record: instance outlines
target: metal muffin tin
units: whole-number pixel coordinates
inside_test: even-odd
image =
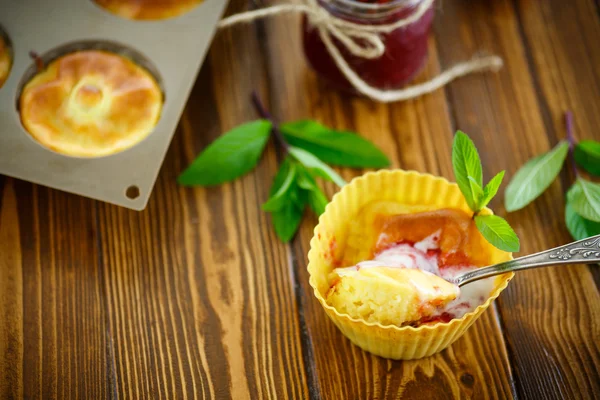
[[[103,9],[91,0],[64,0],[50,1],[28,0],[0,0],[0,27],[12,47],[13,63],[8,79],[0,89],[0,173],[9,176],[137,210],[145,208],[168,147],[202,62],[228,0],[206,0],[188,13],[169,19],[153,21],[139,21],[122,18]],[[153,73],[161,86],[165,97],[161,117],[153,132],[142,142],[131,148],[117,154],[99,158],[78,158],[59,154],[44,147],[34,140],[21,124],[18,107],[21,88],[35,72],[35,65],[28,52],[35,51],[47,62],[74,50],[92,48],[110,50],[127,56]]]

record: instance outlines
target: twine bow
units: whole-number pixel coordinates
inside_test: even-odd
[[[337,39],[352,55],[366,59],[375,59],[381,57],[385,51],[385,43],[380,35],[405,27],[420,20],[429,9],[433,6],[434,0],[423,0],[409,16],[389,24],[377,25],[369,25],[357,24],[332,15],[329,11],[319,4],[317,0],[303,0],[302,3],[276,5],[261,9],[240,13],[221,20],[218,26],[220,29],[241,23],[247,23],[275,15],[291,13],[298,13],[306,15],[310,24],[317,30],[322,41],[339,69],[357,91],[374,100],[386,103],[407,100],[432,92],[444,86],[455,79],[472,73],[488,70],[497,71],[503,66],[503,60],[499,56],[476,57],[471,60],[457,64],[428,81],[415,85],[396,90],[381,90],[370,85],[361,78],[349,65],[332,39]]]

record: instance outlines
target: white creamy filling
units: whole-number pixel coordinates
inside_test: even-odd
[[[495,278],[491,277],[470,283],[460,288],[460,294],[457,298],[446,305],[444,311],[448,313],[455,318],[459,318],[475,309],[486,301],[494,289],[494,282]],[[473,269],[478,268],[473,266],[460,266],[456,267],[445,267],[440,276],[445,279],[449,279]]]
[[[348,276],[363,268],[383,267],[404,268],[415,268],[441,277],[447,280],[477,267],[467,265],[461,265],[446,267],[440,270],[437,251],[428,255],[428,250],[438,250],[441,230],[413,245],[405,244],[398,244],[378,253],[373,260],[361,262],[354,266],[345,268],[339,268],[334,271],[340,276]],[[494,277],[473,282],[462,287],[459,296],[437,312],[434,317],[447,313],[454,318],[459,318],[472,311],[485,302],[494,288]]]

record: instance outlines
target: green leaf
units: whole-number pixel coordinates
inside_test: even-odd
[[[270,197],[274,196],[277,191],[281,188],[288,174],[289,169],[290,169],[293,162],[292,158],[288,155],[283,161],[280,166],[277,173],[274,178],[272,185],[270,189],[269,196]],[[299,168],[296,166],[296,170]]]
[[[299,164],[298,169],[298,176],[297,181],[299,186],[304,189],[309,191],[313,189],[313,187],[317,186],[317,184],[315,180],[310,174],[308,170],[303,166]]]
[[[324,212],[325,208],[329,201],[323,192],[320,188],[315,180],[309,173],[306,169],[299,167],[298,174],[297,182],[299,186],[307,192],[308,196],[308,203],[311,208],[318,217]]]
[[[591,221],[584,218],[577,214],[571,205],[567,202],[565,209],[565,219],[566,225],[572,237],[576,240],[580,240],[588,238],[588,237],[600,234],[600,223]]]
[[[480,188],[483,186],[482,166],[476,147],[469,137],[461,131],[457,131],[453,143],[452,160],[455,177],[458,185],[469,206],[474,212],[478,212],[478,198],[475,196],[478,191],[476,185]],[[473,178],[471,181],[469,176]]]
[[[285,138],[290,145],[301,148],[313,154],[324,162],[332,165],[359,168],[381,168],[389,166],[390,162],[386,155],[372,143],[355,133],[333,130],[311,120],[305,120],[282,124],[280,128]]]
[[[345,180],[327,165],[325,164],[312,154],[302,149],[291,146],[288,152],[314,175],[332,181],[341,187],[346,184]]]
[[[492,199],[497,193],[502,182],[503,178],[505,174],[505,171],[501,171],[501,172],[494,176],[488,183],[485,187],[483,191],[483,195],[480,201],[479,205],[480,209],[486,207]]]
[[[574,151],[574,156],[577,163],[589,173],[596,176],[600,176],[600,142],[591,140],[585,140],[578,143]]]
[[[259,120],[241,125],[222,135],[207,147],[178,178],[178,182],[182,185],[200,185],[207,186],[216,185],[233,180],[251,171],[257,164],[268,140],[272,124],[265,120]]]
[[[296,173],[296,163],[288,163],[281,166],[280,169],[285,169],[285,178],[279,187],[262,206],[263,211],[276,211],[282,208],[283,204],[288,201],[290,201],[290,192],[295,190],[296,182],[295,183]]]
[[[600,184],[597,184],[578,178],[575,184],[571,187],[567,193],[567,201],[579,215],[586,219],[596,222],[600,222]]]
[[[303,169],[291,156],[287,156],[283,161],[274,179],[269,193],[269,197],[272,198],[283,185],[288,175],[290,169],[293,168],[296,170],[296,176],[298,176],[301,169]],[[293,185],[290,189],[287,194],[290,200],[304,207],[304,205],[298,195],[299,191],[297,185]]]
[[[471,183],[471,189],[472,189],[475,202],[476,206],[476,210],[473,211],[479,211],[481,208],[480,203],[484,194],[483,189],[472,176],[468,176],[468,178]]]
[[[292,239],[299,227],[303,215],[304,209],[294,202],[288,202],[279,210],[271,213],[272,221],[276,233],[280,240],[286,243]]]
[[[317,186],[312,190],[308,192],[308,203],[311,208],[316,215],[319,216],[324,212],[327,205],[329,201],[321,189]]]
[[[507,221],[500,217],[495,215],[490,215],[482,216],[480,215],[475,217],[475,222],[478,229],[487,241],[499,249],[508,252],[517,252],[520,248],[520,243],[518,237]]]
[[[295,180],[291,185],[284,198],[286,199],[278,210],[271,212],[271,218],[276,233],[280,240],[287,243],[291,240],[299,227],[307,200],[305,191],[300,188]],[[296,170],[296,175],[299,176],[299,171],[302,167],[295,162],[289,155],[283,161],[273,181],[270,191],[270,198],[274,197],[286,183],[285,183],[292,169]]]
[[[569,143],[562,141],[549,152],[536,157],[530,160],[519,169],[507,187],[505,193],[505,204],[506,210],[510,212],[518,210],[524,207],[530,203],[543,193],[552,183],[559,173],[563,165],[568,152]]]

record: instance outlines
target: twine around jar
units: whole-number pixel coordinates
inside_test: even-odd
[[[389,24],[377,25],[366,25],[354,23],[332,15],[315,0],[302,0],[302,3],[276,5],[261,9],[239,13],[223,19],[218,25],[219,29],[242,23],[247,23],[272,16],[291,13],[298,13],[306,15],[310,24],[318,31],[321,39],[338,68],[358,92],[374,100],[385,103],[407,100],[432,92],[444,86],[455,79],[473,73],[487,70],[498,71],[503,65],[502,58],[495,56],[477,57],[453,66],[428,81],[396,90],[381,90],[370,85],[361,78],[349,65],[335,44],[333,38],[337,39],[352,55],[366,59],[375,59],[381,57],[385,51],[385,43],[380,35],[402,28],[419,21],[433,4],[435,0],[425,0],[421,2],[414,12],[405,18]]]

